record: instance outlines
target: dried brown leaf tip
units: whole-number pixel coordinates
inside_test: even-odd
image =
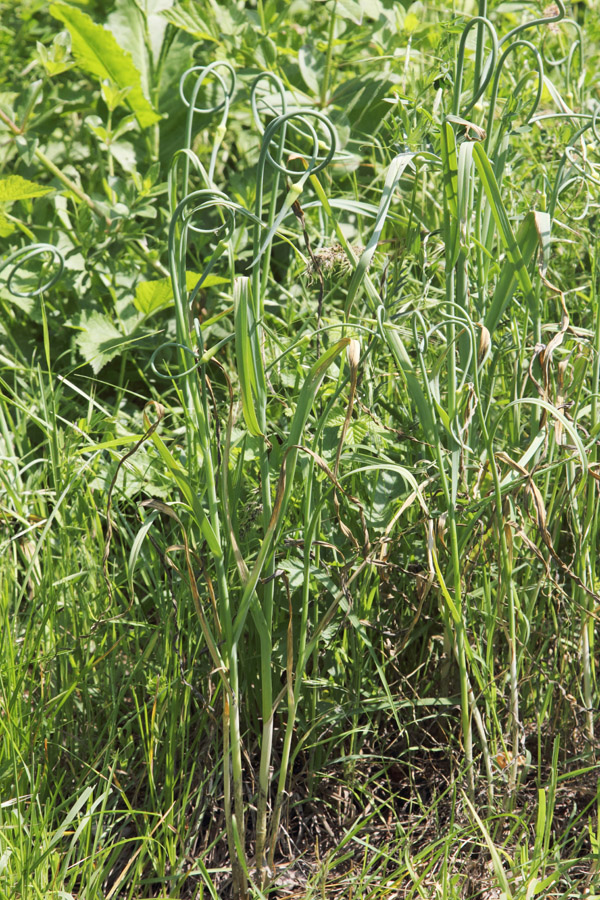
[[[500,751],[495,758],[496,763],[501,770],[505,770],[509,766],[514,764],[515,760],[511,751]],[[519,770],[526,765],[526,758],[523,754],[516,757],[516,765]]]

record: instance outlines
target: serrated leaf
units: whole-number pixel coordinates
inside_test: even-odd
[[[135,340],[131,335],[125,335],[119,331],[108,317],[98,312],[94,311],[82,321],[83,330],[75,339],[80,352],[85,360],[96,375],[109,362],[117,356],[121,354],[126,347],[131,345]]]
[[[45,187],[16,175],[10,175],[0,179],[0,203],[12,203],[18,200],[30,199],[48,194],[54,189]]]
[[[210,32],[208,24],[201,17],[193,0],[185,0],[171,9],[161,11],[161,16],[173,25],[183,30],[197,39],[218,42],[218,38]]]
[[[245,30],[248,25],[247,15],[244,11],[237,9],[235,4],[231,3],[216,2],[212,0],[211,5],[211,9],[219,32],[228,36],[234,36]]]
[[[122,48],[131,54],[132,60],[140,74],[142,88],[146,96],[150,96],[151,84],[151,60],[149,60],[144,31],[144,15],[139,5],[132,0],[117,0],[115,8],[107,18],[106,25]]]
[[[135,308],[145,316],[150,315],[173,304],[173,290],[170,278],[161,279],[141,282],[136,287],[134,301]],[[203,280],[203,288],[228,283],[228,279],[220,276],[210,275]],[[198,282],[201,276],[194,272],[186,272],[186,291],[192,291]]]
[[[173,301],[173,291],[171,281],[168,277],[163,279],[140,282],[136,287],[134,301],[135,308],[145,316],[152,314],[160,309],[168,307]]]
[[[143,89],[146,96],[151,96],[153,76],[153,67],[147,47],[147,39],[149,39],[154,63],[158,62],[167,24],[166,20],[159,12],[173,5],[173,0],[155,0],[141,4],[135,0],[117,0],[115,8],[107,18],[107,26],[121,47],[131,53],[133,61],[141,76]]]
[[[142,90],[141,76],[133,61],[131,54],[123,49],[117,42],[113,34],[94,22],[88,15],[80,10],[63,3],[53,3],[50,7],[51,14],[66,25],[71,35],[73,56],[82,69],[100,80],[109,79],[120,89],[131,87],[126,99],[127,104],[135,115],[141,128],[147,128],[160,120],[160,116],[155,112]]]
[[[345,445],[354,447],[363,442],[368,434],[373,433],[375,430],[372,423],[364,418],[350,421],[344,440]],[[337,428],[342,428],[345,421],[345,416],[341,415],[337,415],[328,420],[328,427]]]

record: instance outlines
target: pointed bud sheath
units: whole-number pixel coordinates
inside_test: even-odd
[[[347,349],[347,359],[351,369],[357,369],[359,364],[361,347],[359,341],[355,339],[351,339]]]
[[[480,324],[479,326],[481,330],[480,335],[478,351],[478,360],[480,366],[488,356],[491,344],[491,338],[490,333],[486,326]]]

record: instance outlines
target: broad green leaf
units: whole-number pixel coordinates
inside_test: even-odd
[[[19,200],[24,200],[42,196],[52,192],[53,188],[44,187],[26,179],[18,175],[11,175],[0,179],[0,203],[12,203]]]
[[[137,171],[137,162],[135,150],[132,144],[127,141],[114,141],[109,146],[109,152],[120,165],[124,172],[131,174]]]
[[[168,307],[173,301],[173,293],[172,284],[170,278],[163,278],[163,279],[141,282],[136,286],[134,300],[133,300],[135,308],[145,316],[150,315],[160,309]]]
[[[385,118],[391,113],[393,106],[389,101],[395,86],[393,81],[383,75],[374,73],[351,78],[336,88],[332,100],[333,104],[342,108],[346,117],[353,127],[368,135],[374,135],[381,126]]]
[[[152,62],[149,57],[145,39],[145,17],[139,5],[132,0],[117,0],[115,8],[107,18],[106,25],[121,48],[130,54],[134,65],[140,74],[141,85],[145,96],[150,98],[152,86],[151,80]]]
[[[429,515],[426,503],[419,485],[414,475],[406,467],[386,461],[382,463],[370,464],[354,468],[346,473],[345,477],[349,479],[351,476],[366,472],[379,472],[383,475],[388,477],[392,474],[398,476],[411,487],[414,495],[411,503],[417,500],[426,515]],[[395,479],[392,483],[396,485]],[[387,504],[390,498],[388,496]]]
[[[117,0],[115,8],[107,18],[107,26],[114,36],[120,46],[131,54],[135,66],[140,72],[143,90],[147,97],[151,97],[153,87],[152,78],[153,66],[148,51],[148,43],[150,44],[151,54],[155,64],[158,60],[167,24],[166,19],[159,13],[174,4],[172,0],[160,0],[153,2],[140,3],[135,0]]]
[[[143,92],[140,72],[135,66],[130,53],[124,50],[117,42],[113,34],[94,22],[88,15],[80,10],[63,3],[53,3],[50,7],[51,14],[66,25],[71,35],[73,55],[82,69],[100,80],[109,79],[120,89],[130,87],[126,100],[127,104],[135,115],[141,128],[147,128],[160,120],[160,116],[156,113]]]
[[[363,18],[366,17],[377,19],[381,13],[382,9],[379,0],[338,0],[336,10],[336,14],[339,18],[348,19],[358,25],[362,24]]]
[[[129,88],[118,88],[113,82],[108,79],[106,79],[101,82],[101,94],[110,112],[112,112],[124,103],[126,97],[129,92]],[[94,117],[87,117],[90,118],[100,118],[96,116]]]
[[[171,278],[157,279],[138,283],[135,291],[134,304],[135,308],[145,316],[152,314],[171,305],[174,301]],[[229,283],[228,279],[220,276],[210,275],[203,280],[203,287],[209,287]],[[186,272],[186,287],[188,292],[193,290],[201,276],[194,272]]]
[[[94,311],[82,321],[83,330],[76,338],[77,345],[85,361],[90,364],[95,375],[109,362],[141,338],[139,336],[125,335],[119,331],[108,317],[98,312]]]
[[[305,44],[298,52],[298,63],[301,75],[308,88],[316,94],[320,93],[321,84],[324,76],[325,64],[325,56],[317,51],[313,44]]]
[[[418,17],[414,13],[408,12],[404,20],[403,27],[406,32],[411,33],[415,31],[419,27],[420,21]]]
[[[238,9],[236,4],[232,3],[224,3],[223,0],[209,0],[212,13],[217,27],[218,33],[233,37],[238,35],[249,27],[249,22],[245,10]]]
[[[172,8],[167,10],[163,10],[161,14],[169,23],[183,30],[197,39],[218,42],[218,37],[211,32],[209,24],[201,16],[196,3],[192,0],[184,0]]]

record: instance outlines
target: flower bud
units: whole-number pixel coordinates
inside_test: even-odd
[[[478,326],[481,328],[478,351],[478,363],[481,365],[487,357],[489,353],[491,345],[491,338],[489,330],[482,323]]]
[[[361,349],[359,340],[351,339],[347,349],[347,359],[349,364],[352,369],[357,369],[359,362]]]

